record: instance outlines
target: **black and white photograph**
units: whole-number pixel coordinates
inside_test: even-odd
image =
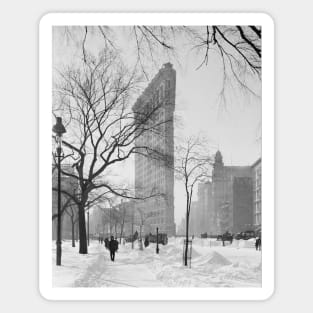
[[[220,23],[200,15],[184,23],[168,20],[157,23],[157,13],[151,22],[145,23],[134,14],[129,22],[120,18],[117,23],[110,23],[98,16],[95,23],[85,22],[77,17],[74,23],[50,22],[50,43],[46,48],[50,62],[45,64],[48,88],[44,98],[49,98],[51,106],[44,109],[45,147],[45,154],[46,192],[44,214],[40,208],[42,240],[46,240],[44,254],[47,283],[52,290],[71,290],[72,294],[80,290],[97,290],[100,299],[109,290],[113,294],[120,290],[153,293],[161,288],[164,293],[177,288],[202,293],[227,291],[262,290],[265,279],[271,280],[272,270],[266,271],[263,263],[272,264],[272,244],[268,238],[272,235],[273,202],[263,199],[272,183],[263,183],[272,150],[266,150],[266,130],[272,119],[264,120],[264,112],[271,103],[264,101],[264,92],[268,91],[264,81],[264,30],[263,24],[257,17],[254,23],[242,21]]]

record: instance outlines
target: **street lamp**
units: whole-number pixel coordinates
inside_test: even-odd
[[[51,130],[55,133],[55,137],[57,145],[56,152],[55,154],[58,160],[57,164],[58,172],[58,204],[57,225],[57,231],[56,252],[56,265],[61,265],[61,252],[62,254],[61,247],[61,168],[62,146],[62,136],[66,131],[64,126],[62,123],[62,118],[60,117],[56,117],[56,123]]]
[[[157,233],[156,238],[156,253],[159,254],[159,247],[158,232],[158,226],[156,229],[156,235]]]

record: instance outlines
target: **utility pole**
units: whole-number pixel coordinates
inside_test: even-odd
[[[57,144],[55,156],[57,157],[58,179],[58,200],[57,202],[58,206],[57,211],[58,209],[57,222],[57,230],[56,251],[56,265],[59,266],[61,265],[62,248],[61,247],[62,242],[61,241],[61,159],[63,155],[62,146],[62,135],[67,131],[62,123],[62,118],[60,117],[56,117],[56,123],[53,127],[52,131],[56,134],[56,140]]]
[[[57,163],[58,171],[58,206],[57,225],[57,242],[56,240],[57,252],[56,265],[60,266],[61,264],[61,258],[62,252],[61,243],[62,245],[61,238],[61,163],[62,151],[60,147],[57,147],[57,153],[58,165]]]

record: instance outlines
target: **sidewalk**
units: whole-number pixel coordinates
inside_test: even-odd
[[[109,255],[109,251],[105,249],[103,245],[99,245],[97,249],[99,254],[95,262],[88,266],[85,273],[74,281],[74,287],[163,287],[162,282],[158,281],[154,275],[149,269],[146,263],[142,263],[138,264],[138,258],[134,257],[130,257],[130,254],[136,255],[137,251],[134,253],[124,246],[120,246],[114,262],[111,261]]]

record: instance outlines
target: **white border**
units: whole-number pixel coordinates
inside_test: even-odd
[[[270,298],[274,291],[274,22],[269,15],[262,13],[50,13],[42,17],[40,22],[39,61],[39,99],[40,103],[39,122],[39,250],[39,289],[42,296],[49,300],[264,300]],[[135,288],[105,288],[105,293],[103,288],[52,288],[52,280],[51,243],[51,226],[51,144],[52,72],[52,25],[102,25],[104,20],[106,25],[223,25],[262,25],[262,31],[262,229],[262,287],[257,288],[140,288],[140,292]]]

